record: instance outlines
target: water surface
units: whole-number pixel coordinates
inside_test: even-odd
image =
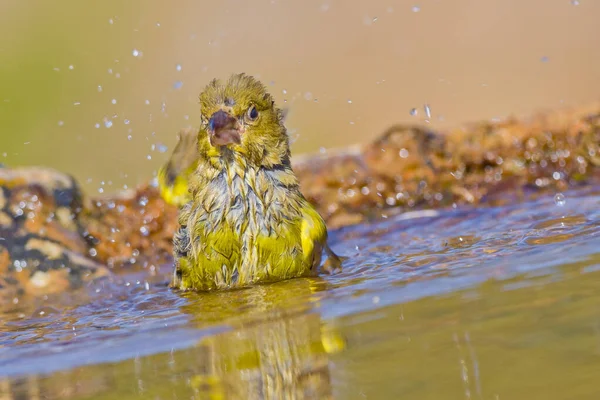
[[[0,396],[7,398],[148,398],[157,399],[292,398],[531,399],[595,399],[598,395],[598,374],[600,370],[600,302],[596,294],[600,281],[600,188],[588,187],[564,193],[564,199],[552,195],[508,206],[421,211],[390,216],[371,225],[349,227],[332,233],[332,246],[340,253],[349,257],[341,274],[314,279],[299,279],[237,291],[179,295],[164,286],[171,269],[167,266],[152,277],[144,271],[120,275],[112,281],[99,282],[77,294],[7,305],[0,328],[0,375],[7,377],[0,385]]]

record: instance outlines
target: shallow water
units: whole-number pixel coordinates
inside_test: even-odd
[[[100,282],[80,293],[31,303],[22,300],[3,315],[0,331],[0,376],[9,376],[0,385],[0,398],[214,398],[417,398],[514,399],[519,398],[576,399],[597,398],[600,367],[600,301],[596,294],[600,279],[600,187],[566,191],[564,204],[551,195],[520,204],[491,208],[434,210],[391,216],[372,225],[349,227],[332,233],[332,245],[340,253],[349,257],[341,274],[315,279],[300,279],[223,293],[178,295],[164,285],[170,271],[167,265],[153,278],[143,271]]]

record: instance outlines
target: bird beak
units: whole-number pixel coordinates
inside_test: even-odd
[[[209,121],[208,127],[209,139],[212,146],[224,146],[232,144],[241,144],[240,126],[238,120],[229,113],[220,109],[212,115]]]

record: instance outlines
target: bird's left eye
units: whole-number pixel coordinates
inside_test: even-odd
[[[255,121],[258,117],[258,111],[255,106],[252,106],[248,109],[247,114],[248,118],[253,121],[254,119]]]

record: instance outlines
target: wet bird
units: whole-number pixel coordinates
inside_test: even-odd
[[[183,290],[206,290],[241,287],[257,283],[318,274],[324,250],[328,255],[328,263],[321,269],[330,272],[341,267],[341,260],[327,245],[327,230],[323,219],[301,193],[298,181],[291,167],[289,141],[283,122],[283,112],[275,106],[273,99],[259,81],[245,74],[235,74],[225,82],[216,79],[208,84],[200,96],[201,126],[197,136],[197,166],[189,176],[189,201],[180,209],[179,220],[180,227],[174,238],[175,270],[171,286]]]

